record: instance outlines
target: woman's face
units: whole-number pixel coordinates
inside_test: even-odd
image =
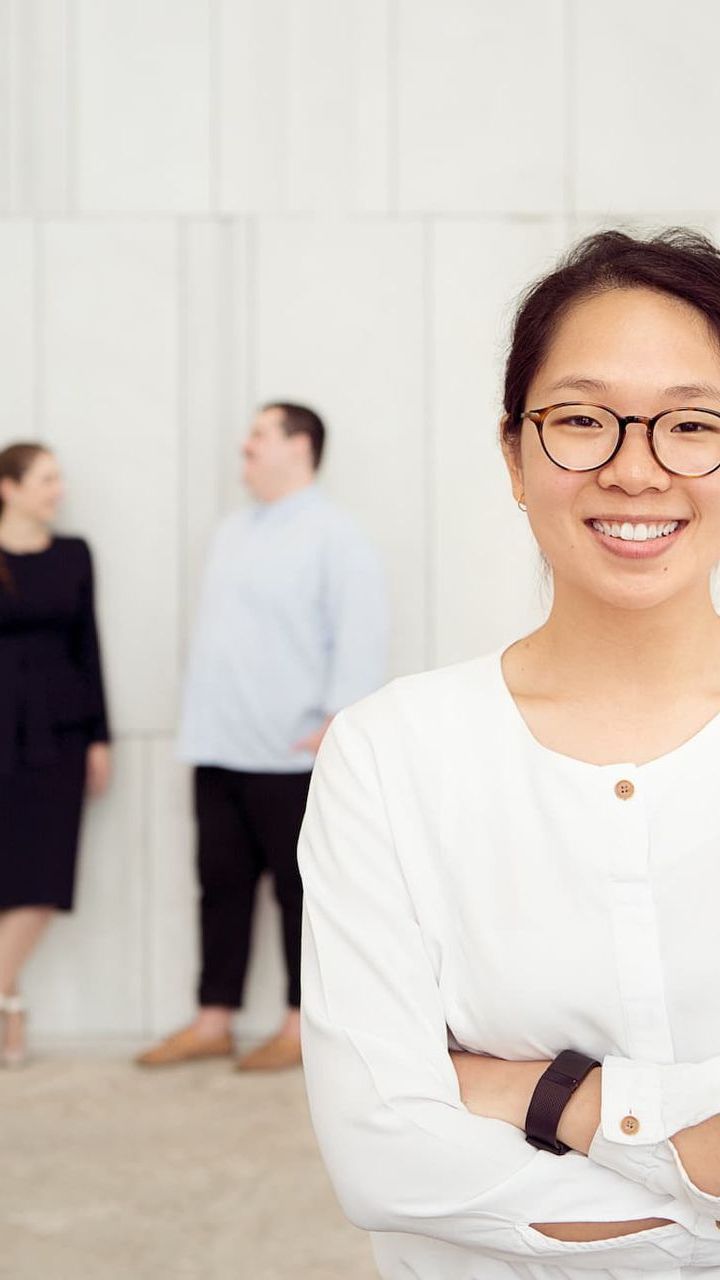
[[[52,454],[43,452],[37,455],[18,483],[7,478],[3,481],[2,495],[6,510],[22,517],[46,525],[52,523],[63,495],[63,481],[58,463]]]
[[[707,581],[712,566],[720,557],[720,471],[701,478],[686,478],[668,474],[653,458],[643,424],[629,424],[623,446],[612,460],[595,472],[575,473],[561,470],[544,453],[534,423],[524,420],[519,449],[505,449],[516,499],[523,494],[534,535],[553,569],[556,585],[575,587],[619,608],[650,608]],[[697,407],[720,410],[720,348],[703,315],[688,304],[667,295],[640,287],[612,290],[575,303],[561,322],[544,362],[530,383],[525,408],[536,409],[566,401],[604,405],[622,415],[655,415],[663,409]],[[607,524],[680,522],[676,533],[643,546],[604,535],[593,527],[593,520]]]

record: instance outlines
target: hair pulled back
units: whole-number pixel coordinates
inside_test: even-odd
[[[47,447],[38,443],[16,442],[0,450],[0,481],[7,478],[12,480],[19,484],[38,456],[48,452]],[[0,587],[11,591],[14,587],[12,576],[10,572],[6,557],[0,548]],[[3,511],[4,503],[0,492],[0,518]]]
[[[528,387],[544,360],[556,330],[571,305],[586,297],[615,288],[643,287],[660,291],[689,303],[703,314],[720,345],[720,252],[705,234],[675,226],[645,239],[615,229],[587,236],[569,251],[554,270],[531,286],[524,295],[515,318],[505,372],[503,436],[508,443],[519,436]]]

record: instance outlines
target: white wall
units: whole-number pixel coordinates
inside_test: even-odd
[[[98,563],[101,617],[117,743],[113,793],[87,812],[78,914],[60,922],[34,961],[27,983],[38,1030],[50,1036],[143,1036],[167,1029],[191,1009],[195,959],[192,847],[186,776],[171,754],[182,662],[207,535],[220,514],[237,498],[235,449],[253,406],[264,398],[306,398],[327,416],[332,435],[325,483],[378,540],[391,572],[394,601],[393,673],[448,662],[506,642],[540,617],[537,559],[508,491],[494,437],[506,323],[519,288],[576,235],[603,223],[689,221],[715,231],[720,179],[709,142],[720,101],[715,65],[720,18],[715,0],[604,0],[244,0],[0,0],[0,352],[0,438],[41,437],[57,447],[71,490],[63,524],[90,536]],[[283,998],[276,920],[265,895],[248,1007],[239,1025],[257,1033],[273,1026]]]

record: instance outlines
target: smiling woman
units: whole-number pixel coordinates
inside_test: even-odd
[[[646,241],[615,231],[589,238],[526,296],[519,311],[507,366],[502,442],[512,488],[553,574],[553,605],[546,624],[500,653],[400,681],[338,716],[322,745],[299,849],[305,885],[304,1058],[315,1129],[339,1196],[351,1220],[373,1231],[379,1269],[385,1280],[511,1280],[603,1276],[720,1274],[720,969],[715,906],[720,889],[720,810],[716,801],[720,724],[720,624],[711,602],[708,578],[720,552],[720,257],[704,237],[675,230]]]
[[[25,1056],[24,1004],[18,985],[23,966],[57,911],[69,912],[73,907],[77,856],[84,793],[99,794],[110,780],[109,736],[95,615],[92,560],[85,540],[57,535],[52,527],[63,493],[63,478],[54,455],[42,444],[17,442],[0,451],[0,1062],[7,1066],[20,1066]]]

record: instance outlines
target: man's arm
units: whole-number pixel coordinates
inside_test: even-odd
[[[364,536],[350,524],[342,524],[326,548],[324,608],[327,632],[327,669],[323,708],[328,717],[379,688],[386,678],[388,639],[387,585],[378,554]]]

